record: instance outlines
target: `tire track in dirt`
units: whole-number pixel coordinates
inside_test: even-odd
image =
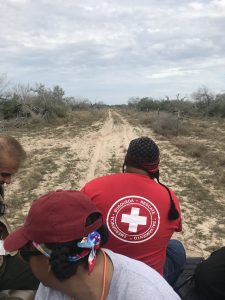
[[[20,225],[21,219],[15,219],[17,215],[26,215],[31,200],[38,196],[51,190],[60,189],[76,189],[80,188],[89,180],[95,177],[100,176],[121,170],[126,149],[131,139],[145,135],[151,137],[156,141],[160,148],[161,154],[161,177],[163,182],[167,185],[172,188],[181,200],[181,207],[183,214],[183,233],[176,234],[176,237],[183,241],[189,255],[208,255],[207,247],[214,246],[221,247],[225,242],[224,238],[218,235],[215,229],[224,224],[224,209],[221,204],[224,204],[224,191],[215,189],[209,178],[215,175],[211,170],[204,167],[195,159],[188,156],[168,141],[154,133],[151,129],[139,126],[133,126],[118,112],[110,109],[105,120],[96,126],[90,126],[79,132],[72,126],[60,126],[55,128],[53,132],[43,131],[40,136],[30,134],[19,139],[25,147],[30,157],[31,169],[33,165],[38,168],[42,160],[46,164],[46,168],[54,161],[53,169],[43,170],[42,179],[36,188],[32,189],[32,194],[25,195],[23,209],[18,208],[14,208],[13,212],[13,216],[10,221],[14,225]],[[20,175],[8,188],[7,197],[13,198],[16,193],[20,194]],[[198,200],[198,193],[204,193],[205,200],[202,204]],[[116,171],[112,169],[112,161],[119,167]],[[29,166],[27,166],[27,172],[29,172]],[[221,209],[216,211],[216,207]]]
[[[124,158],[124,155],[130,140],[138,136],[146,135],[153,138],[159,145],[161,152],[161,167],[162,181],[174,190],[181,200],[181,206],[183,214],[183,233],[175,235],[184,242],[189,255],[205,255],[209,254],[205,246],[218,244],[222,244],[224,241],[215,236],[213,228],[218,223],[216,212],[210,216],[209,211],[205,214],[200,204],[193,200],[196,198],[195,192],[198,187],[204,187],[206,193],[215,201],[221,202],[223,199],[223,192],[213,189],[213,185],[204,185],[204,181],[212,175],[212,171],[202,168],[201,164],[195,159],[190,158],[175,146],[168,141],[162,139],[150,129],[139,127],[133,127],[117,112],[111,110],[107,119],[102,128],[96,135],[95,145],[90,154],[89,169],[85,176],[80,182],[80,187],[87,181],[95,177],[109,173],[109,161],[112,153],[116,154],[116,158],[121,166]],[[196,186],[195,190],[191,185],[194,182]]]
[[[127,148],[129,141],[133,138],[137,136],[137,132],[139,132],[141,128],[131,126],[120,114],[114,111],[109,110],[108,118],[99,131],[96,135],[95,145],[90,154],[91,159],[88,164],[88,171],[85,177],[81,180],[80,185],[81,186],[86,182],[94,178],[94,177],[103,175],[109,173],[110,168],[110,164],[109,162],[113,155],[113,158],[118,161],[122,168],[122,164],[124,157],[124,152]]]
[[[181,206],[183,214],[183,233],[175,235],[184,242],[189,255],[207,255],[209,251],[206,248],[211,245],[222,245],[224,240],[215,236],[214,229],[218,221],[218,216],[216,211],[210,215],[210,211],[204,212],[203,207],[205,204],[198,203],[194,200],[196,196],[195,192],[199,187],[208,195],[213,199],[210,200],[220,202],[224,200],[223,192],[215,189],[212,184],[205,185],[205,181],[212,176],[212,171],[208,169],[203,168],[197,160],[189,157],[167,140],[163,140],[150,129],[139,127],[132,127],[119,113],[114,111],[110,111],[109,116],[102,128],[97,134],[97,139],[95,142],[95,146],[90,154],[91,158],[89,164],[90,168],[86,176],[81,182],[82,184],[95,177],[109,173],[109,160],[113,152],[116,153],[116,156],[121,166],[123,161],[125,152],[130,140],[138,136],[146,135],[153,138],[158,144],[161,150],[161,168],[162,180],[170,187],[174,190],[181,200]],[[192,187],[195,183],[195,188]]]
[[[106,166],[106,158],[105,156],[107,155],[106,150],[106,141],[109,135],[110,138],[111,132],[112,134],[114,128],[114,124],[112,116],[111,111],[109,111],[109,114],[107,119],[103,126],[99,131],[97,134],[95,141],[95,147],[94,147],[92,152],[91,153],[91,159],[89,163],[88,171],[85,177],[85,182],[90,180],[94,178],[96,174],[96,169],[100,162],[104,162]]]
[[[49,191],[60,189],[77,189],[83,186],[85,182],[97,176],[103,175],[111,172],[110,167],[110,160],[112,158],[122,166],[124,152],[128,145],[129,140],[137,136],[138,127],[133,127],[118,114],[110,109],[104,122],[96,122],[99,123],[85,128],[79,132],[76,125],[64,125],[49,129],[44,128],[39,134],[31,132],[20,136],[20,141],[24,146],[28,154],[27,166],[14,179],[12,184],[6,187],[7,200],[13,204],[9,207],[9,212],[12,216],[10,222],[13,226],[17,226],[21,224],[22,216],[26,215],[32,200]],[[24,176],[26,182],[21,186]],[[18,206],[20,202],[23,206],[22,209]]]

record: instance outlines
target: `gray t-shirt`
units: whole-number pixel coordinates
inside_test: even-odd
[[[180,300],[180,298],[169,285],[159,273],[140,261],[135,260],[119,254],[113,252],[107,249],[104,249],[108,256],[111,260],[113,264],[114,270],[110,288],[107,300],[176,300]],[[36,294],[35,300],[68,300],[68,296],[58,291],[48,288],[41,284],[40,285]]]

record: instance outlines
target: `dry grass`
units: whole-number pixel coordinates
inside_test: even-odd
[[[10,126],[3,132],[16,137],[24,146],[28,141],[33,149],[28,150],[28,156],[23,167],[19,170],[14,179],[15,183],[14,190],[10,192],[10,186],[6,189],[8,208],[8,215],[12,217],[11,222],[12,226],[20,224],[23,220],[29,206],[29,203],[41,194],[40,187],[47,185],[46,191],[55,189],[56,186],[63,186],[66,181],[71,188],[76,189],[80,174],[76,167],[79,160],[78,153],[71,151],[70,147],[64,145],[63,141],[66,139],[69,141],[77,138],[90,130],[98,130],[102,123],[106,117],[107,110],[96,110],[90,111],[86,111],[74,112],[66,123],[57,125],[49,124],[46,126],[40,126],[32,128],[28,127],[14,128]],[[20,214],[15,217],[14,211],[23,208]],[[36,146],[32,145],[34,142]],[[63,166],[61,165],[63,160]]]
[[[102,129],[107,110],[96,110],[75,112],[67,122],[56,126],[52,125],[45,127],[28,129],[24,128],[18,128],[14,130],[9,129],[9,133],[20,139],[23,145],[28,145],[28,159],[24,167],[15,178],[12,191],[6,190],[7,200],[9,207],[10,222],[13,226],[21,224],[32,200],[44,192],[59,188],[78,188],[78,182],[84,180],[92,167],[95,167],[90,176],[98,176],[121,171],[122,158],[129,138],[134,136],[147,135],[155,139],[161,150],[161,177],[163,182],[174,190],[180,200],[183,216],[184,234],[179,237],[189,249],[193,246],[193,251],[199,248],[206,256],[211,249],[215,249],[224,244],[225,220],[225,174],[224,170],[225,162],[225,125],[220,120],[204,119],[194,119],[183,120],[184,130],[177,135],[174,120],[177,116],[165,115],[160,121],[160,127],[157,113],[139,113],[127,110],[120,115],[112,111],[112,117],[108,123],[109,127]],[[171,133],[161,134],[161,130],[170,130],[171,123]],[[136,127],[122,122],[126,119]],[[155,130],[152,124],[157,127],[160,131]],[[110,143],[113,137],[113,144]]]
[[[225,183],[225,119],[220,119],[206,118],[208,119],[190,118],[178,119],[177,116],[164,112],[141,112],[134,112],[134,116],[132,119],[132,111],[127,111],[122,113],[124,113],[128,116],[129,120],[137,124],[138,122],[152,129],[156,134],[161,135],[161,138],[168,138],[170,142],[192,158],[198,159],[205,167],[209,167],[217,175],[214,181],[220,185]]]
[[[182,130],[176,131],[176,116],[154,112],[143,113],[130,111],[122,111],[124,116],[128,116],[129,120],[134,124],[144,124],[152,130],[151,137],[156,140],[161,150],[161,176],[164,182],[173,188],[180,199],[184,222],[184,226],[190,233],[186,232],[186,235],[193,240],[195,249],[199,246],[203,254],[207,256],[208,251],[214,250],[224,244],[224,237],[225,227],[224,223],[225,209],[225,120],[221,119],[204,118],[187,118],[180,121],[182,125]],[[190,245],[188,241],[184,240],[184,242]]]
[[[112,155],[108,161],[109,165],[109,173],[117,173],[121,171],[121,162],[120,160],[116,155],[115,149],[113,149]]]

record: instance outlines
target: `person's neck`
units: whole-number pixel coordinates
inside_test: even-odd
[[[133,167],[126,167],[125,173],[133,173],[140,174],[144,175],[149,176],[148,172],[142,169],[137,168]]]
[[[103,280],[104,258],[103,253],[99,252],[96,258],[96,263],[92,272],[88,274],[88,270],[82,265],[79,266],[77,270],[75,275],[61,283],[60,286],[54,287],[57,289],[68,295],[71,299],[82,300],[87,300],[85,299],[94,300],[100,300],[102,292],[103,286]],[[111,281],[113,273],[113,265],[109,257],[106,254],[106,274],[104,299],[106,299],[109,292],[110,286]]]

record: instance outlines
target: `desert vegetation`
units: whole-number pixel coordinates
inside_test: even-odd
[[[77,111],[88,110],[90,107],[96,110],[104,106],[104,104],[100,102],[93,104],[87,99],[70,97],[65,97],[65,91],[60,86],[56,85],[51,88],[47,87],[43,84],[35,84],[34,86],[26,85],[18,85],[7,89],[6,77],[2,76],[0,79],[0,114],[1,126],[11,127],[9,126],[19,127],[35,127],[37,123],[42,126],[49,124],[58,124],[67,122],[75,116],[70,112]]]
[[[128,106],[138,111],[146,112],[147,111],[164,111],[179,115],[180,116],[204,116],[213,117],[213,116],[225,118],[225,93],[221,93],[217,94],[210,92],[211,91],[204,86],[195,91],[188,97],[182,97],[181,99],[179,93],[177,94],[176,99],[170,99],[169,97],[165,97],[165,99],[154,99],[151,97],[146,97],[142,98],[136,97],[131,97],[128,101]]]
[[[121,171],[123,160],[129,141],[138,136],[146,135],[152,137],[159,145],[161,152],[161,180],[176,192],[180,200],[183,217],[183,232],[176,236],[183,241],[189,255],[208,255],[210,251],[224,245],[225,222],[225,132],[224,95],[213,95],[207,89],[199,90],[192,95],[196,100],[178,99],[153,100],[151,97],[143,99],[135,98],[129,99],[127,105],[115,106],[108,106],[101,103],[92,103],[87,99],[76,99],[72,97],[66,97],[63,89],[58,86],[48,88],[41,84],[31,87],[18,86],[8,89],[4,77],[0,82],[0,131],[14,136],[19,139],[26,149],[28,156],[24,166],[15,177],[12,184],[6,187],[6,197],[10,222],[15,227],[20,225],[31,203],[35,198],[48,191],[62,188],[67,189],[80,189],[85,182],[97,176]]]
[[[192,116],[184,116],[180,118],[172,113],[153,111],[145,112],[122,110],[120,111],[134,124],[139,124],[152,130],[152,137],[156,139],[162,151],[161,156],[161,176],[177,193],[181,201],[181,205],[186,226],[190,232],[189,236],[196,248],[202,249],[201,243],[205,243],[204,247],[206,251],[210,251],[223,244],[223,238],[225,231],[224,225],[225,207],[224,203],[225,181],[225,122],[223,118]],[[209,242],[209,239],[214,240],[214,242]],[[211,223],[211,229],[207,226]]]

